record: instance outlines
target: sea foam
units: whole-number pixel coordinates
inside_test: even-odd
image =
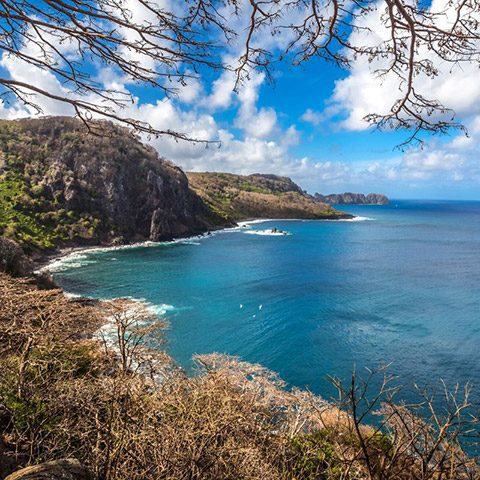
[[[375,219],[370,217],[358,216],[353,217],[355,218],[346,219],[342,219],[336,220],[334,221],[349,222],[357,222],[370,221],[374,221]]]
[[[148,241],[116,246],[96,247],[79,248],[69,253],[66,253],[50,262],[35,272],[37,273],[47,271],[53,273],[65,271],[74,268],[80,268],[86,265],[96,263],[98,260],[92,257],[92,254],[103,253],[107,253],[112,251],[116,251],[147,248],[172,245],[177,244],[200,245],[199,239],[207,238],[211,235],[205,234],[191,237],[181,238],[169,241],[158,242]],[[118,258],[112,257],[109,261],[116,261]]]
[[[279,231],[275,232],[271,230],[248,230],[243,232],[243,233],[247,234],[265,236],[287,236],[292,234],[288,232]]]

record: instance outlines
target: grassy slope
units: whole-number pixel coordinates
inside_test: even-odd
[[[330,218],[341,218],[345,215],[326,204],[318,202],[304,192],[288,178],[271,176],[255,175],[244,176],[225,173],[195,173],[191,172],[187,174],[191,186],[210,208],[225,219],[237,221],[255,218],[309,218],[313,219]]]

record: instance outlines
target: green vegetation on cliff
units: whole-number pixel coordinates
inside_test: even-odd
[[[311,196],[307,194],[289,178],[272,175],[255,174],[246,176],[224,173],[207,172],[203,173],[191,172],[187,174],[191,186],[210,208],[218,215],[228,220],[238,221],[256,218],[291,218],[314,219],[327,219],[346,218],[350,216],[336,210],[327,204],[317,201]]]
[[[44,249],[65,245],[109,243],[113,241],[121,243],[140,240],[157,240],[198,233],[225,224],[224,220],[212,213],[189,187],[187,178],[179,168],[160,158],[152,148],[146,146],[127,130],[106,122],[98,122],[96,135],[89,132],[81,122],[72,118],[53,117],[33,120],[0,121],[0,236],[15,240],[27,250]]]
[[[41,144],[37,138],[27,131],[23,131],[16,122],[0,121],[0,235],[17,241],[24,246],[44,249],[54,247],[56,243],[78,237],[93,238],[101,220],[91,215],[61,208],[58,195],[48,195],[46,188],[39,182],[38,173],[51,151],[47,143]]]
[[[64,117],[51,117],[42,119],[27,119],[15,121],[0,121],[0,236],[14,240],[28,252],[66,246],[120,243],[147,240],[161,240],[204,232],[208,230],[231,225],[236,221],[254,218],[288,218],[331,219],[349,217],[307,194],[288,178],[261,174],[245,176],[222,173],[189,173],[187,177],[180,168],[160,158],[154,149],[142,144],[131,132],[107,122],[96,122],[96,135],[89,132],[80,120]]]

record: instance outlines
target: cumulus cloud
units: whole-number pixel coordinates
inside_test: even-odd
[[[458,134],[448,141],[427,140],[422,149],[409,150],[403,155],[387,161],[365,165],[363,171],[358,164],[356,174],[358,179],[366,179],[370,175],[379,182],[386,181],[416,184],[420,185],[435,182],[439,185],[462,181],[474,185],[480,184],[480,172],[477,159],[480,148],[480,83],[478,79],[478,67],[474,62],[454,65],[437,60],[433,51],[423,51],[419,53],[432,60],[439,67],[438,76],[432,78],[424,76],[420,77],[416,87],[418,92],[427,98],[436,99],[446,107],[453,110],[468,129],[469,136]],[[387,59],[379,58],[371,61],[363,56],[352,57],[349,75],[345,78],[336,81],[329,108],[331,113],[343,115],[339,127],[351,131],[363,131],[369,129],[369,125],[365,120],[365,116],[371,113],[387,114],[397,98],[401,96],[404,87],[393,73],[379,77],[375,72],[387,66]],[[367,15],[359,20],[361,28],[350,34],[352,43],[370,46],[375,46],[388,39],[389,33],[381,18],[384,8],[384,2],[377,2],[376,7]],[[448,6],[447,0],[433,0],[430,6],[431,12],[443,12]],[[302,118],[313,123],[320,117],[314,111],[307,111]],[[328,117],[329,112],[325,110],[322,114]],[[443,21],[450,22],[447,14]]]
[[[367,130],[369,126],[364,117],[372,113],[383,115],[387,114],[396,100],[404,94],[405,85],[392,70],[384,75],[377,75],[378,71],[388,69],[391,59],[381,55],[373,60],[364,56],[358,56],[347,52],[351,62],[349,74],[345,79],[337,80],[331,100],[338,110],[342,111],[345,117],[341,124],[346,130]],[[426,98],[438,100],[444,106],[455,111],[457,115],[464,119],[480,113],[480,83],[478,79],[478,65],[474,62],[455,64],[442,61],[432,50],[420,45],[418,56],[432,61],[438,69],[438,76],[432,77],[420,73],[416,78],[415,90]],[[377,1],[369,14],[357,20],[358,29],[351,33],[350,40],[352,44],[372,47],[376,47],[388,40],[391,34],[384,21],[385,5],[384,1]],[[433,0],[430,6],[431,12],[441,12],[446,11],[453,15],[454,7],[445,0]],[[449,23],[448,14],[438,17]]]
[[[17,58],[4,53],[0,61],[0,66],[4,68],[8,72],[11,79],[21,82],[29,83],[24,80],[34,78],[36,87],[48,92],[52,92],[61,97],[68,97],[70,93],[59,81],[52,73],[43,70],[31,64]],[[15,102],[9,107],[3,104],[2,118],[14,118],[30,116],[34,116],[39,114],[60,115],[74,115],[73,108],[69,105],[44,96],[37,95],[28,88],[21,88],[20,90],[27,100],[31,100],[40,110],[31,105],[23,105],[19,102]]]
[[[206,144],[174,141],[171,137],[145,138],[164,157],[172,160],[187,170],[227,171],[245,174],[263,172],[290,176],[311,191],[326,193],[343,190],[368,190],[399,191],[399,184],[409,192],[428,184],[462,183],[479,186],[480,170],[477,159],[480,145],[480,86],[477,69],[467,65],[461,70],[455,68],[426,83],[426,88],[448,106],[457,110],[464,117],[471,137],[459,135],[446,142],[428,142],[423,149],[416,149],[375,162],[338,162],[292,154],[292,148],[300,143],[301,131],[293,124],[281,125],[283,117],[271,106],[261,104],[261,92],[266,80],[263,73],[251,72],[249,80],[240,85],[238,93],[234,93],[235,75],[230,71],[224,71],[209,84],[196,75],[186,79],[186,84],[172,83],[178,90],[178,97],[145,100],[135,97],[134,103],[120,112],[123,116],[138,118],[161,130],[170,129],[185,133],[191,137],[219,143]],[[342,127],[348,130],[363,130],[369,127],[362,118],[375,107],[376,111],[388,111],[398,86],[392,78],[377,79],[372,73],[373,65],[361,57],[352,60],[352,66],[348,76],[336,82],[331,103],[323,113],[309,108],[298,119],[317,127],[340,111],[344,116]],[[67,96],[71,93],[53,75],[4,54],[0,64],[11,77],[16,79],[35,78],[38,86]],[[107,87],[128,93],[131,84],[114,70],[106,68],[96,71],[96,79]],[[47,115],[73,115],[70,106],[39,96],[36,101]],[[363,21],[368,23],[374,33],[358,41],[377,43],[384,38],[385,32],[379,27],[380,11],[374,10]],[[35,111],[18,103],[8,106],[0,104],[0,116],[5,119],[36,115]],[[226,54],[225,60],[233,62],[235,50],[235,45]],[[222,117],[226,110],[231,121],[226,125]],[[268,42],[282,42],[286,39],[271,38]],[[351,35],[366,35],[362,30]]]
[[[213,81],[210,95],[203,100],[203,105],[211,110],[226,109],[231,106],[234,96],[234,89],[236,80],[234,72],[226,70],[214,81]]]
[[[308,108],[302,115],[300,118],[303,121],[312,124],[313,126],[317,126],[321,124],[321,123],[324,119],[324,115],[320,112],[315,111],[310,108]]]

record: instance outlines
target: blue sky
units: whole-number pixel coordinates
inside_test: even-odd
[[[405,131],[375,131],[362,119],[367,113],[387,112],[400,93],[401,86],[395,78],[379,79],[373,72],[379,65],[371,64],[363,59],[353,60],[351,70],[343,71],[319,58],[299,66],[284,63],[276,65],[273,71],[274,82],[270,84],[262,73],[252,71],[251,78],[240,86],[238,93],[232,93],[233,79],[229,72],[202,71],[184,87],[180,87],[176,98],[165,99],[158,90],[137,86],[110,67],[89,68],[90,74],[107,86],[133,93],[136,102],[125,111],[125,115],[145,120],[157,128],[171,128],[198,138],[221,142],[221,147],[178,143],[169,138],[144,139],[157,149],[160,155],[172,160],[187,170],[227,171],[245,174],[259,172],[290,176],[308,191],[326,193],[349,191],[384,193],[394,198],[480,199],[480,72],[473,64],[439,72],[437,79],[424,79],[420,87],[454,110],[470,131],[469,139],[457,131],[442,138],[425,136],[423,148],[414,146],[403,151],[394,148],[409,136]],[[0,64],[3,75],[16,79],[35,78],[42,85],[65,94],[67,88],[51,75],[3,54]],[[19,104],[0,105],[0,118],[13,118],[36,115],[34,111]],[[366,21],[375,33],[357,40],[368,43],[382,40],[382,26],[379,22],[379,11],[373,11]],[[40,97],[38,101],[45,114],[72,115],[70,107]],[[225,47],[224,58],[236,58],[239,46],[234,44]],[[279,48],[289,39],[279,37],[272,49]],[[241,18],[236,28],[242,36]],[[158,0],[168,7],[170,0]],[[433,5],[447,0],[432,0]]]

